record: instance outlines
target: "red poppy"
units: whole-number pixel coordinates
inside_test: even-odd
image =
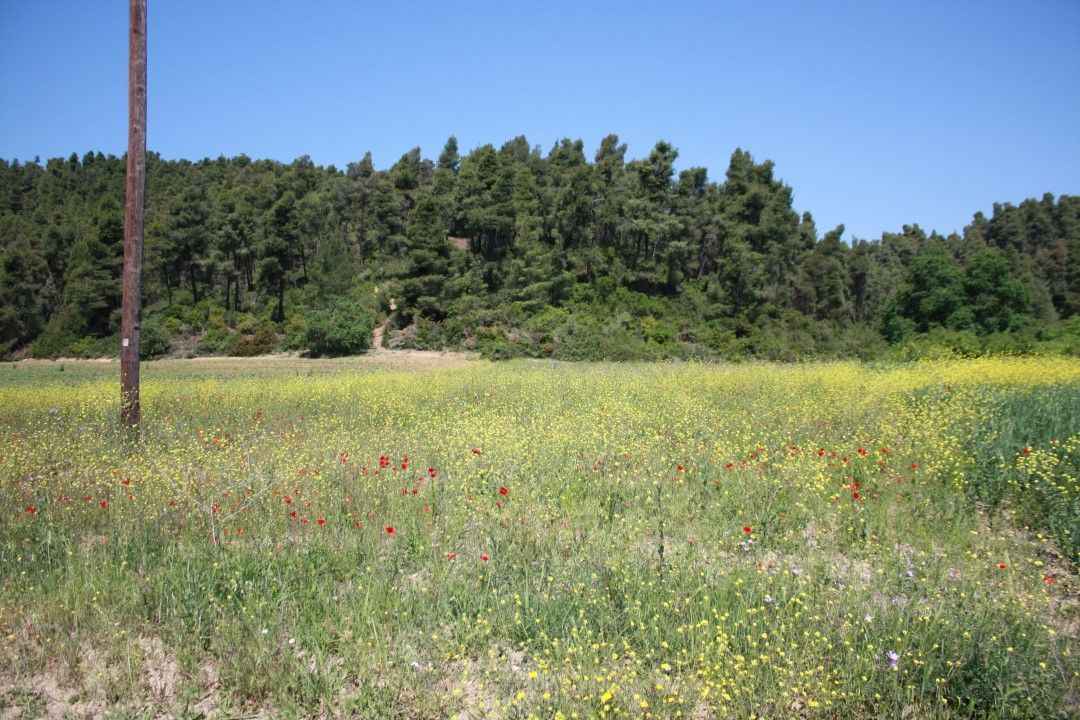
[[[447,552],[446,555],[447,559],[451,559],[451,560],[456,558],[456,553],[452,552]]]
[[[1030,454],[1031,450],[1029,447],[1025,447],[1022,452],[1023,452],[1024,455]]]
[[[37,508],[33,506],[28,506],[25,508],[25,512],[30,515],[33,515],[37,513]]]
[[[998,568],[1003,570],[1006,569],[1007,565],[1004,563],[1003,562],[999,562],[997,565]]]
[[[318,518],[316,522],[317,522],[317,525],[321,526],[325,525],[325,521],[326,522],[324,518]]]
[[[918,469],[918,463],[913,462],[912,464],[911,462],[911,469]]]
[[[385,455],[381,455],[379,459],[380,467],[383,468],[387,468],[389,465],[389,459]]]
[[[385,529],[386,533],[391,535],[395,533],[395,528],[392,526],[387,526]]]
[[[294,510],[289,512],[289,517],[294,519],[298,516],[298,512]]]
[[[340,462],[343,464],[348,463],[349,457],[349,453],[347,452],[341,452],[339,456]]]
[[[1055,575],[1044,575],[1043,580],[1044,584],[1049,585],[1056,585],[1058,581]]]
[[[508,495],[509,491],[506,487],[502,486],[499,489],[499,494],[504,496]]]
[[[473,447],[471,451],[473,455],[482,455],[483,451],[479,448],[477,447]]]
[[[101,501],[99,504],[101,508],[106,509],[110,506],[109,505],[108,501]]]
[[[289,495],[285,495],[283,499],[284,503],[288,505],[292,504],[293,500],[292,499]]]
[[[484,562],[488,562],[490,558],[489,557],[486,553],[482,554],[481,553],[480,559]]]
[[[749,534],[752,532],[752,528],[747,525],[743,527],[743,532]]]

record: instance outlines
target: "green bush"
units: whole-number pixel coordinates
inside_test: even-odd
[[[438,323],[420,317],[416,319],[416,333],[414,342],[416,347],[422,349],[433,349],[438,350],[450,344],[450,341],[442,326]]]
[[[984,354],[984,349],[978,337],[970,331],[957,331],[935,326],[931,331],[915,337],[901,347],[902,359],[907,360],[930,358],[974,357]]]
[[[249,312],[243,312],[236,315],[234,328],[241,334],[254,334],[258,326],[258,322],[255,316]]]
[[[304,335],[305,313],[295,312],[286,318],[283,324],[283,332],[284,338],[282,343],[284,348],[291,350],[300,350],[304,349]]]
[[[525,348],[509,339],[501,329],[499,333],[483,332],[478,335],[476,348],[484,358],[495,360],[506,360],[526,356]]]
[[[240,341],[229,327],[226,321],[226,313],[221,308],[211,308],[208,315],[204,331],[199,339],[197,350],[198,354],[223,354],[231,352],[234,345]],[[248,334],[253,334],[255,330],[254,326]]]
[[[671,322],[664,320],[658,320],[651,315],[647,315],[641,319],[641,332],[643,336],[647,341],[651,341],[659,345],[664,345],[674,341],[677,334],[677,329]]]
[[[204,299],[199,302],[185,312],[182,318],[186,324],[194,330],[201,330],[207,323],[210,317],[211,307],[209,301]],[[223,316],[223,309],[221,313]]]
[[[223,324],[219,325],[212,324],[206,331],[200,339],[199,344],[199,351],[213,354],[222,354],[230,352],[237,342],[236,334]]]
[[[279,338],[273,323],[267,321],[260,325],[253,335],[247,334],[237,335],[230,350],[231,356],[246,357],[267,354],[276,349]]]
[[[142,323],[140,335],[140,359],[147,360],[163,356],[168,353],[172,335],[168,330],[165,323],[155,316],[147,318]]]
[[[68,346],[67,351],[71,356],[85,359],[103,357],[119,357],[120,340],[117,334],[107,336],[98,338],[90,336],[83,337]]]
[[[73,335],[66,333],[55,334],[47,332],[35,340],[29,351],[29,355],[33,358],[42,359],[53,358],[68,355],[67,348],[77,340]]]
[[[357,301],[342,298],[334,300],[328,308],[312,311],[305,320],[303,332],[303,343],[314,356],[337,356],[361,353],[370,348],[371,336],[374,326],[374,319]]]

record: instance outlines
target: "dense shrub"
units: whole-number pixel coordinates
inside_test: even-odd
[[[148,317],[142,322],[140,337],[140,359],[147,360],[163,356],[168,353],[170,342],[172,336],[162,321],[157,317]]]
[[[302,335],[304,346],[315,356],[337,356],[361,353],[370,348],[372,332],[374,328],[374,319],[358,302],[346,299],[337,299],[327,308],[313,311],[307,315]]]
[[[279,338],[273,324],[268,321],[260,325],[253,335],[245,334],[237,335],[229,353],[234,356],[247,357],[266,354],[274,351],[277,347]]]

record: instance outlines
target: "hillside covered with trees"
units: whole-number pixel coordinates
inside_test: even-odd
[[[843,227],[819,230],[810,214],[793,210],[792,189],[776,178],[773,164],[736,149],[722,180],[711,180],[705,168],[674,169],[677,149],[660,141],[644,159],[627,160],[626,146],[611,134],[589,160],[582,141],[562,140],[545,154],[522,137],[462,155],[452,136],[434,162],[413,148],[387,170],[376,170],[370,154],[344,169],[317,166],[304,156],[289,164],[243,156],[190,162],[148,157],[144,284],[143,355],[252,354],[289,349],[328,355],[363,351],[375,324],[386,323],[385,343],[392,347],[477,350],[490,357],[552,357],[564,359],[764,358],[913,356],[941,346],[965,353],[1032,350],[1080,353],[1080,196],[1050,196],[994,206],[990,218],[978,212],[961,235],[926,234],[916,223],[872,240],[842,241]],[[31,163],[0,161],[0,357],[112,356],[118,352],[124,159],[89,153]]]

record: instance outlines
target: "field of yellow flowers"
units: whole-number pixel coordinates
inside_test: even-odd
[[[1079,711],[1080,361],[1060,358],[1000,358],[879,366],[844,363],[733,366],[510,363],[416,370],[286,360],[239,365],[173,361],[143,367],[143,439],[129,442],[118,427],[117,365],[109,363],[21,363],[0,365],[0,718],[26,717],[707,718],[862,718],[1075,717]]]

